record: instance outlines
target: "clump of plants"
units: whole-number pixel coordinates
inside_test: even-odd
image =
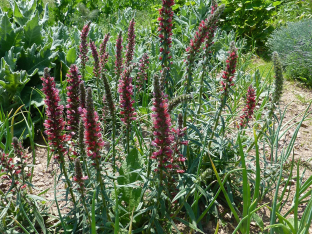
[[[80,34],[79,59],[77,64],[72,64],[65,77],[66,102],[62,102],[62,95],[49,68],[45,68],[41,79],[43,84],[42,91],[45,97],[45,135],[55,163],[60,166],[55,175],[54,201],[59,215],[48,217],[44,199],[32,194],[33,185],[31,181],[25,180],[27,192],[12,193],[10,189],[1,194],[0,206],[5,209],[1,214],[1,230],[51,233],[56,232],[87,233],[166,233],[181,232],[178,227],[180,223],[197,232],[206,233],[205,225],[208,221],[222,218],[222,213],[217,209],[220,204],[233,215],[233,223],[237,224],[233,232],[250,233],[250,223],[255,220],[262,231],[278,232],[280,228],[297,232],[307,232],[311,217],[312,202],[307,200],[311,193],[311,179],[304,182],[298,177],[294,204],[288,211],[297,213],[299,203],[307,203],[303,218],[294,220],[293,224],[280,213],[283,196],[275,195],[275,202],[272,207],[267,204],[261,204],[261,200],[277,180],[277,188],[282,182],[282,172],[284,163],[295,164],[289,160],[297,132],[284,150],[279,151],[282,122],[284,114],[279,115],[279,102],[283,87],[281,68],[277,52],[273,56],[276,79],[273,89],[266,79],[262,84],[257,73],[250,75],[244,72],[245,58],[241,51],[244,46],[242,41],[233,42],[234,35],[221,33],[217,28],[219,19],[226,6],[211,2],[209,14],[196,22],[198,27],[178,36],[173,33],[183,27],[174,28],[174,0],[163,0],[159,15],[158,38],[147,40],[147,36],[140,37],[133,18],[128,19],[128,33],[114,29],[108,34],[95,38],[90,22],[85,25]],[[3,150],[8,156],[3,157],[0,166],[6,179],[8,175],[17,180],[28,171],[15,165],[10,169],[7,165],[20,151],[16,138],[13,143],[16,150],[12,151],[9,134]],[[270,224],[266,228],[257,214],[258,210],[266,206],[272,211]],[[270,144],[271,158],[267,161],[266,152],[259,152],[259,144]],[[256,108],[262,93],[269,93],[261,102],[260,109]],[[260,169],[260,164],[272,166],[273,170]],[[57,184],[65,184],[64,189],[56,190]],[[297,128],[299,130],[301,123],[308,116],[306,112]],[[251,150],[255,151],[254,157],[248,155]],[[183,43],[185,35],[189,36],[187,42]],[[88,79],[90,72],[94,76]],[[218,232],[218,224],[214,232]]]

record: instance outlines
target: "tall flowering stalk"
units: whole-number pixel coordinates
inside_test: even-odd
[[[274,86],[275,86],[272,99],[272,104],[270,109],[269,114],[271,117],[273,114],[274,110],[279,103],[282,93],[283,89],[283,85],[284,81],[282,71],[282,67],[279,56],[277,52],[273,52],[272,58],[274,67],[275,79]]]
[[[116,85],[115,90],[117,90],[118,84],[118,82],[117,82],[120,78],[122,71],[123,66],[122,55],[123,46],[122,45],[123,40],[122,37],[122,32],[121,30],[116,41],[116,56],[115,65],[116,81]],[[116,99],[117,97],[117,91],[116,93]]]
[[[129,138],[131,126],[131,122],[132,120],[136,120],[136,114],[135,110],[133,106],[134,101],[132,95],[133,97],[133,92],[132,77],[130,77],[130,74],[133,68],[133,66],[129,66],[131,67],[126,68],[122,74],[120,81],[119,79],[118,91],[120,95],[120,103],[121,111],[120,113],[122,117],[121,119],[124,123],[126,127],[127,140],[126,145],[127,143],[127,151],[129,154],[129,143],[130,139]]]
[[[60,102],[59,92],[55,85],[54,78],[49,76],[48,68],[44,68],[44,75],[41,79],[43,82],[43,86],[42,90],[45,95],[46,113],[47,118],[44,124],[46,130],[45,132],[48,136],[49,145],[52,147],[52,151],[56,153],[55,158],[60,163],[62,171],[64,174],[67,185],[71,194],[74,205],[76,205],[75,199],[71,185],[71,183],[69,179],[66,171],[65,166],[64,154],[66,151],[64,143],[66,138],[64,131],[65,126],[65,122],[63,118],[63,111],[64,107],[58,103]]]
[[[171,149],[171,145],[173,141],[173,137],[170,130],[171,125],[171,119],[170,115],[168,111],[168,102],[163,92],[162,92],[158,76],[154,76],[154,94],[152,111],[153,111],[152,117],[153,121],[153,125],[154,133],[153,131],[154,139],[151,144],[157,149],[152,154],[151,158],[157,160],[158,164],[158,170],[160,178],[159,179],[160,187],[162,186],[164,169],[167,168],[171,168],[172,165],[171,162],[173,154],[173,150]],[[158,196],[162,193],[160,188]]]
[[[79,75],[78,68],[76,65],[72,65],[67,75],[66,74],[67,78],[68,85],[66,89],[67,89],[67,106],[66,104],[67,112],[67,126],[66,128],[69,132],[68,137],[70,141],[71,138],[76,139],[77,139],[78,128],[80,116],[79,111],[78,111],[80,106],[79,87],[80,83],[82,83],[81,76]]]
[[[226,61],[226,67],[224,71],[223,70],[222,78],[221,82],[220,82],[222,86],[221,90],[223,95],[222,106],[224,106],[227,98],[229,94],[231,85],[232,86],[234,86],[234,77],[238,55],[237,57],[237,50],[234,42],[231,42],[230,48],[229,55]]]
[[[126,55],[125,65],[127,68],[130,64],[133,58],[135,43],[135,28],[134,30],[135,22],[133,18],[130,22],[128,32],[128,42],[127,46]]]
[[[92,89],[88,87],[87,92],[87,96],[86,107],[82,111],[82,116],[84,123],[85,130],[84,132],[85,142],[87,146],[87,154],[93,161],[92,165],[94,166],[97,172],[97,180],[100,185],[102,197],[102,201],[105,208],[106,208],[105,196],[105,192],[103,182],[101,176],[101,171],[100,160],[101,156],[100,152],[104,145],[104,140],[103,142],[101,131],[98,114],[94,108],[92,96]]]
[[[96,78],[97,89],[98,87],[99,89],[99,81],[101,72],[100,63],[99,55],[95,44],[93,41],[90,41],[90,46],[93,58],[94,58],[94,62],[93,73]]]
[[[234,76],[236,69],[235,71],[238,56],[237,55],[237,50],[235,46],[235,42],[231,42],[230,47],[230,49],[228,57],[226,61],[226,65],[225,69],[222,74],[221,86],[221,103],[218,111],[215,118],[215,123],[210,139],[213,139],[214,136],[218,126],[220,117],[223,109],[225,107],[226,101],[229,95],[230,91],[230,87],[234,85]],[[209,152],[212,142],[211,140],[208,144],[208,152]],[[202,159],[207,162],[207,156],[206,156]],[[223,133],[224,135],[224,130]]]
[[[86,63],[88,60],[87,54],[88,52],[88,47],[87,38],[90,28],[90,26],[91,22],[90,22],[84,26],[81,32],[81,38],[80,36],[81,43],[79,47],[80,51],[80,55],[79,56],[81,60],[82,74],[82,79],[85,80],[85,67]]]
[[[100,152],[104,145],[104,142],[102,138],[101,130],[100,125],[98,121],[99,119],[98,114],[94,109],[92,96],[92,92],[91,88],[87,88],[87,97],[86,106],[87,107],[82,110],[82,116],[84,123],[85,130],[84,132],[85,142],[87,146],[87,155],[93,159],[94,161],[93,165],[98,166],[97,164],[97,160],[101,157]]]
[[[106,50],[108,41],[110,36],[110,35],[108,32],[104,37],[103,41],[100,46],[100,55],[99,53],[100,59],[100,64],[101,72],[105,71],[104,70],[105,65],[107,62],[109,54]]]
[[[107,78],[103,72],[102,76],[104,85],[105,92],[105,96],[104,96],[106,100],[108,109],[109,109],[112,119],[112,124],[113,128],[112,130],[112,134],[113,140],[112,138],[113,144],[113,169],[115,173],[115,160],[116,156],[115,147],[115,130],[116,132],[115,124],[116,120],[115,111],[115,106],[110,86],[108,81]]]
[[[175,3],[174,4],[174,0],[162,0],[162,7],[159,11],[159,15],[158,19],[159,23],[159,27],[158,28],[160,41],[161,45],[160,50],[160,54],[159,59],[161,60],[163,69],[164,67],[168,68],[168,69],[165,75],[168,80],[170,65],[170,61],[171,57],[170,53],[170,49],[172,42],[172,26],[173,26],[172,22],[174,13],[172,9],[172,7]]]
[[[201,110],[202,100],[203,83],[205,74],[207,74],[209,64],[209,60],[211,52],[211,47],[213,44],[214,35],[217,28],[218,20],[219,22],[219,17],[214,21],[212,22],[207,34],[206,35],[204,49],[204,59],[201,77],[200,82],[199,101],[199,105],[197,113],[199,115]],[[214,1],[212,1],[211,11],[211,15],[213,15],[216,10],[217,10],[218,6],[216,2]]]
[[[43,86],[42,90],[45,95],[46,113],[47,118],[44,123],[45,128],[45,132],[48,137],[49,144],[52,148],[52,151],[56,153],[55,158],[57,160],[61,163],[64,163],[64,154],[66,151],[64,144],[66,138],[66,134],[64,132],[65,122],[63,118],[63,109],[64,109],[63,105],[59,105],[60,99],[58,90],[55,85],[54,78],[49,76],[48,68],[44,68],[44,75],[41,79],[43,82]]]
[[[147,71],[148,69],[149,61],[149,57],[147,53],[144,53],[141,59],[140,58],[139,68],[139,72],[137,73],[136,82],[136,88],[139,93],[144,86],[144,83],[147,81],[148,77]]]
[[[119,78],[121,74],[122,70],[122,52],[123,48],[122,43],[123,41],[122,36],[122,32],[121,30],[116,41],[116,53],[115,68],[115,72],[117,76],[117,78]]]
[[[240,116],[240,122],[238,126],[238,128],[244,128],[248,123],[250,119],[252,119],[256,103],[255,96],[255,91],[252,86],[253,85],[250,85],[247,91],[246,105],[243,110],[244,113]]]
[[[187,69],[187,74],[186,91],[187,93],[190,89],[194,64],[195,59],[198,52],[205,40],[210,41],[212,41],[216,27],[216,25],[219,19],[221,14],[223,13],[225,6],[221,5],[211,16],[204,21],[201,22],[195,34],[193,39],[191,39],[190,44],[186,49],[187,57],[186,61]]]

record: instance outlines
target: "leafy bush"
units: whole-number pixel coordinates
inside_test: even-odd
[[[222,29],[228,31],[233,29],[238,37],[243,37],[247,39],[249,45],[260,47],[264,45],[267,39],[270,34],[274,29],[270,24],[270,20],[272,16],[276,11],[276,7],[281,3],[280,1],[260,0],[247,1],[241,0],[222,0],[220,1],[226,5],[226,10],[224,11],[223,16],[224,21],[222,24]]]
[[[312,19],[307,19],[297,22],[290,22],[286,25],[274,31],[268,41],[268,46],[271,51],[276,51],[283,56],[283,64],[289,77],[295,78],[300,80],[311,86],[312,84],[312,42],[311,44],[312,36],[312,28],[311,30]]]

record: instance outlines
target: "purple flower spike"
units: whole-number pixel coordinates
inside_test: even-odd
[[[120,113],[123,117],[121,119],[125,124],[128,128],[130,126],[131,120],[135,120],[136,118],[136,114],[134,111],[133,105],[134,101],[132,98],[133,92],[132,79],[130,76],[130,74],[133,68],[132,66],[131,66],[124,70],[124,71],[121,76],[120,81],[119,79],[118,91],[120,94],[120,103],[121,111]]]
[[[147,54],[148,53],[144,53],[140,61],[139,66],[139,72],[137,74],[136,87],[138,91],[142,91],[141,90],[143,86],[144,82],[146,82],[148,77],[147,71],[149,63],[149,58]]]
[[[86,63],[88,60],[87,54],[88,52],[88,47],[87,38],[90,28],[90,26],[91,22],[90,22],[84,26],[81,32],[81,38],[80,36],[81,42],[81,43],[79,47],[80,51],[80,55],[79,56],[81,60],[82,68],[82,69],[84,73]]]
[[[135,43],[135,28],[134,30],[135,22],[133,18],[130,22],[128,32],[128,41],[126,54],[126,58],[125,65],[128,67],[130,64],[133,58]]]
[[[226,68],[223,72],[221,84],[222,86],[221,91],[223,91],[224,96],[227,97],[229,93],[229,90],[231,86],[234,86],[234,80],[233,82],[237,60],[238,56],[237,55],[237,50],[234,42],[231,42],[230,48],[229,55],[226,61]]]
[[[162,7],[159,11],[159,18],[158,16],[159,25],[158,32],[159,30],[159,35],[161,46],[160,50],[161,54],[159,58],[162,62],[162,66],[165,67],[169,68],[169,62],[171,58],[170,51],[172,40],[171,35],[172,37],[172,25],[173,27],[172,21],[174,13],[172,10],[172,6],[175,4],[173,0],[162,0]]]
[[[250,119],[252,119],[256,103],[255,96],[255,91],[252,86],[253,85],[250,85],[247,91],[247,96],[246,105],[244,109],[243,110],[244,114],[241,116],[240,117],[241,120],[239,126],[238,124],[238,128],[242,128],[246,126],[248,123]]]
[[[68,141],[72,138],[77,138],[78,127],[79,123],[80,116],[79,111],[78,112],[80,106],[79,87],[80,83],[82,83],[81,77],[78,73],[78,69],[76,65],[72,65],[67,76],[67,80],[68,84],[67,89],[67,97],[68,95],[67,102],[68,104],[66,105],[67,111],[67,128],[66,128],[69,132],[68,137]]]
[[[52,151],[58,153],[55,157],[60,163],[64,162],[64,158],[63,155],[66,150],[64,146],[64,142],[66,138],[66,136],[64,133],[65,122],[63,118],[63,111],[64,107],[58,103],[60,102],[59,92],[55,85],[54,78],[50,76],[48,72],[48,68],[44,68],[44,75],[41,79],[43,82],[43,86],[42,90],[45,95],[46,113],[47,118],[44,124],[46,130],[45,132],[48,137],[49,144],[52,148]]]
[[[115,66],[115,70],[117,77],[120,77],[122,70],[122,48],[123,50],[122,41],[123,41],[122,37],[122,33],[120,30],[120,32],[117,39],[116,44],[116,57]]]
[[[105,64],[107,63],[108,58],[109,54],[106,51],[107,45],[110,35],[109,33],[105,35],[103,41],[100,46],[100,63],[101,71],[103,72]]]
[[[94,109],[92,96],[92,92],[91,88],[87,88],[87,97],[86,108],[82,110],[82,117],[84,122],[85,130],[85,142],[87,146],[87,155],[96,161],[97,159],[101,157],[100,152],[104,145],[104,142],[102,138],[101,130],[100,125],[98,121],[99,119],[98,114]]]
[[[98,53],[95,43],[92,41],[90,41],[90,46],[93,58],[94,58],[94,65],[93,72],[96,78],[100,78],[100,71],[101,73],[100,66],[100,62]]]
[[[155,75],[154,82],[154,94],[153,105],[152,109],[153,113],[152,115],[154,132],[153,134],[155,138],[151,144],[156,147],[157,151],[152,154],[152,159],[158,160],[158,166],[161,170],[165,168],[171,168],[173,164],[171,164],[173,152],[170,146],[173,141],[173,137],[170,130],[171,124],[171,120],[170,115],[168,111],[168,102],[165,95],[162,91],[160,86],[159,77]]]

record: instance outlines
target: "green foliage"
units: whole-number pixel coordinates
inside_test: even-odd
[[[312,18],[312,2],[310,1],[294,0],[283,0],[281,4],[278,7],[276,14],[272,17],[271,22],[272,26],[274,26],[274,28],[278,28],[287,24],[287,22],[295,22],[299,21],[303,19]]]
[[[221,0],[221,2],[225,4],[226,8],[223,14],[224,21],[221,27],[227,31],[234,30],[237,36],[246,38],[248,42],[248,45],[259,47],[262,47],[270,34],[274,29],[269,23],[271,18],[276,12],[276,6],[282,3],[280,1],[260,0],[253,0],[249,1],[239,0]]]
[[[312,37],[312,30],[310,26],[312,23],[312,19],[308,19],[297,22],[289,23],[287,25],[280,28],[274,31],[268,41],[268,46],[272,52],[276,51],[284,58],[282,62],[285,67],[287,75],[290,77],[298,79],[310,86],[312,85],[312,47],[311,41]]]

